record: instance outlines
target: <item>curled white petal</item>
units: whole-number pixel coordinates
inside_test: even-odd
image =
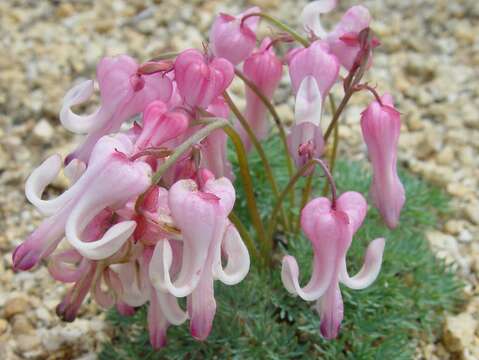
[[[340,281],[349,288],[357,290],[366,288],[374,282],[380,271],[385,244],[385,238],[379,238],[372,241],[369,245],[367,249],[364,263],[360,271],[354,276],[350,277],[347,271],[346,263],[344,260],[343,262],[340,275]]]
[[[324,294],[330,285],[333,270],[333,266],[323,266],[322,269],[326,271],[317,271],[313,270],[313,276],[307,285],[303,288],[300,287],[299,282],[299,268],[296,259],[292,256],[287,256],[283,257],[282,266],[281,277],[283,284],[288,292],[299,295],[303,300],[310,301],[316,300]]]
[[[246,276],[249,270],[250,264],[250,259],[248,251],[237,230],[232,224],[229,224],[225,232],[223,240],[222,247],[227,256],[227,266],[223,269],[221,262],[221,258],[219,255],[214,268],[214,276],[225,284],[230,285],[234,285],[242,281]]]
[[[186,312],[182,310],[178,303],[177,298],[170,294],[159,291],[157,291],[157,295],[160,308],[163,313],[168,321],[169,322],[174,325],[180,325],[187,320],[188,316]]]
[[[149,267],[149,275],[153,286],[158,290],[164,292],[168,292],[176,297],[183,297],[192,293],[199,281],[201,272],[179,284],[173,284],[170,274],[170,270],[173,260],[173,252],[168,240],[163,240],[158,242],[155,247]],[[188,262],[188,258],[182,263]],[[187,256],[185,252],[183,256]]]
[[[308,32],[312,31],[317,37],[323,38],[327,36],[327,31],[323,27],[320,21],[320,14],[327,13],[331,11],[335,8],[337,4],[337,0],[317,0],[319,1],[314,1],[308,4],[304,7],[300,16],[300,21],[303,25],[304,29]]]
[[[60,121],[65,128],[76,133],[86,133],[92,130],[95,126],[97,121],[97,117],[100,111],[100,107],[92,114],[85,116],[81,116],[74,113],[71,109],[71,107],[85,102],[92,96],[94,89],[94,80],[87,80],[70,89],[64,97],[62,107],[60,113]]]
[[[322,109],[322,98],[316,79],[312,76],[306,76],[301,82],[295,101],[295,121],[297,125],[303,122],[310,122],[316,125],[320,124]]]
[[[137,266],[133,261],[129,263],[116,264],[110,265],[110,269],[114,271],[118,276],[120,280],[122,290],[120,296],[121,300],[130,306],[136,307],[144,304],[148,299],[150,295],[149,289],[149,285],[143,278],[138,272],[139,270]]]
[[[83,231],[86,225],[81,221],[82,213],[82,209],[77,206],[73,211],[68,220],[66,226],[66,238],[73,247],[84,256],[93,260],[100,260],[108,257],[117,252],[133,233],[137,223],[134,221],[126,221],[118,223],[109,228],[101,238],[95,241],[89,242],[85,242],[80,239],[82,231]]]
[[[26,181],[25,192],[27,199],[44,215],[52,215],[60,210],[73,196],[72,192],[67,191],[53,200],[43,200],[42,195],[45,189],[56,177],[62,165],[62,160],[59,154],[55,154],[46,159],[39,167],[35,169]]]

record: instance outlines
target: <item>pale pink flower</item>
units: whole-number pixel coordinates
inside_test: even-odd
[[[140,74],[137,62],[129,56],[123,55],[112,58],[108,57],[101,60],[97,67],[97,80],[99,85],[101,98],[101,106],[93,113],[86,116],[81,116],[72,112],[71,107],[84,103],[92,96],[94,89],[94,83],[91,79],[83,82],[69,90],[65,96],[60,114],[60,119],[64,127],[73,132],[88,134],[80,147],[67,157],[66,164],[76,157],[87,164],[91,152],[97,141],[103,136],[118,131],[123,123],[133,116],[143,111],[147,104],[156,99],[169,101],[172,91],[171,79],[159,73],[149,74]]]
[[[367,109],[362,113],[361,122],[363,137],[367,145],[369,157],[371,161],[373,169],[373,178],[371,186],[371,193],[374,203],[388,227],[395,228],[398,224],[401,210],[405,202],[405,191],[397,172],[397,150],[401,126],[400,113],[395,109],[391,95],[385,94],[381,99],[382,104],[376,101],[369,105]]]
[[[271,39],[265,38],[261,44],[260,48],[252,54],[244,61],[243,68],[244,74],[251,82],[255,84],[262,93],[270,100],[278,86],[282,76],[282,64],[279,58],[277,57],[271,44]],[[268,134],[269,128],[268,120],[266,116],[266,107],[259,97],[247,86],[245,86],[246,102],[245,117],[252,129],[258,139],[262,140],[266,138]],[[247,151],[251,150],[251,140],[241,125],[239,132]]]
[[[318,88],[323,100],[325,99],[338,77],[339,71],[339,63],[335,55],[332,54],[327,43],[320,41],[315,41],[307,48],[297,48],[290,51],[287,57],[290,76],[294,94],[297,93],[302,82],[306,76],[311,76],[316,80]]]
[[[209,172],[200,172],[199,176],[200,190],[195,180],[181,180],[175,183],[169,191],[169,204],[172,216],[181,232],[182,240],[181,264],[177,275],[172,271],[174,260],[178,258],[170,240],[161,241],[156,245],[150,265],[149,274],[154,287],[160,292],[167,292],[176,297],[188,296],[188,314],[190,318],[190,329],[193,337],[203,340],[208,336],[216,310],[216,303],[214,298],[213,283],[215,278],[227,284],[232,285],[241,281],[247,274],[249,267],[249,257],[248,252],[237,231],[227,218],[232,209],[235,198],[234,188],[228,179],[222,178],[215,180]],[[222,251],[226,256],[228,262],[224,270],[221,259]]]
[[[306,287],[299,287],[299,269],[296,259],[291,256],[284,256],[282,267],[282,280],[285,287],[290,293],[298,295],[304,300],[309,301],[318,300],[316,307],[321,317],[321,324],[320,329],[323,336],[328,339],[335,338],[338,334],[343,315],[343,304],[338,284],[340,282],[352,289],[362,289],[369,286],[379,274],[385,242],[384,238],[379,238],[371,242],[367,249],[364,264],[358,274],[351,278],[348,274],[346,263],[346,255],[352,241],[352,237],[361,225],[365,217],[367,209],[367,203],[361,194],[354,192],[346,192],[339,197],[335,203],[324,197],[314,199],[305,206],[301,214],[301,228],[312,243],[314,255],[312,276]]]
[[[256,31],[259,20],[259,16],[253,16],[248,18],[244,21],[241,20],[246,15],[260,12],[259,7],[253,7],[236,16],[229,15],[221,12],[216,18],[210,32],[210,41],[211,49],[214,55],[228,60],[234,65],[239,64],[249,56],[253,50],[256,44]]]
[[[215,98],[222,94],[230,84],[233,79],[234,73],[233,65],[225,59],[217,57],[210,59],[198,50],[194,49],[190,49],[182,52],[176,59],[175,64],[175,79],[180,93],[187,105],[195,107],[207,108]]]
[[[371,20],[370,14],[367,8],[361,5],[357,5],[352,7],[346,11],[340,21],[328,35],[326,39],[330,46],[331,52],[336,55],[342,66],[349,70],[351,69],[361,48],[359,37],[359,33],[363,30],[369,27]],[[372,45],[373,47],[378,45],[377,40],[374,40]]]
[[[26,185],[26,195],[28,199],[42,213],[49,216],[15,251],[13,255],[14,268],[25,270],[34,266],[43,258],[49,255],[56,247],[65,235],[70,244],[84,256],[93,259],[99,259],[107,257],[117,251],[133,232],[137,223],[133,221],[126,221],[115,224],[100,238],[95,241],[82,242],[82,233],[97,214],[106,208],[114,209],[125,204],[128,200],[137,196],[146,190],[150,184],[151,168],[143,162],[135,161],[130,161],[128,157],[133,152],[133,145],[126,135],[117,135],[116,137],[106,136],[99,140],[92,153],[89,166],[74,184],[60,196],[51,200],[42,200],[42,194],[46,186],[54,180],[61,167],[61,158],[57,155],[53,155],[42,163],[32,174],[28,179]]]

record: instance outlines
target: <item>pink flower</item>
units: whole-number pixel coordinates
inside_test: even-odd
[[[115,224],[101,237],[93,241],[82,241],[82,234],[91,221],[106,208],[113,209],[123,205],[130,199],[144,192],[150,184],[151,169],[146,163],[129,161],[128,156],[133,152],[133,145],[126,135],[118,135],[114,137],[106,136],[100,139],[93,150],[88,168],[84,172],[70,188],[57,198],[50,200],[42,200],[42,194],[45,188],[56,176],[61,167],[61,157],[55,154],[49,158],[32,173],[26,184],[26,195],[29,201],[38,208],[40,212],[49,216],[15,251],[13,255],[14,268],[25,270],[34,266],[43,258],[49,255],[56,247],[65,235],[70,244],[84,256],[93,259],[101,259],[109,256],[116,252],[134,231],[136,225],[135,221],[126,221]]]
[[[231,180],[235,179],[234,178],[231,164],[227,157],[227,135],[222,129],[218,129],[209,134],[202,142],[201,147],[201,151],[202,157],[201,166],[210,170],[217,178],[225,176]],[[210,104],[206,110],[215,116],[221,118],[228,119],[229,113],[229,108],[222,97],[218,97]]]
[[[207,108],[215,98],[223,93],[230,84],[233,79],[234,73],[234,69],[232,64],[224,58],[218,58],[208,59],[199,51],[195,49],[190,49],[182,52],[176,59],[175,64],[175,79],[180,93],[186,104],[195,107]]]
[[[303,80],[297,93],[295,107],[295,123],[291,129],[287,139],[288,145],[288,149],[297,167],[302,168],[311,158],[318,158],[322,155],[324,148],[324,141],[320,124],[323,100],[316,81],[312,76],[306,76]],[[312,169],[303,174],[308,176]]]
[[[249,256],[247,250],[234,226],[229,223],[228,216],[232,209],[235,198],[234,188],[229,180],[225,178],[215,179],[211,177],[211,173],[200,173],[199,180],[201,188],[192,180],[180,180],[173,185],[169,192],[169,204],[172,216],[176,224],[181,231],[182,241],[181,262],[177,275],[175,270],[174,261],[178,259],[178,250],[172,247],[172,242],[167,239],[159,242],[155,247],[149,270],[150,278],[154,287],[160,292],[166,292],[176,297],[188,296],[188,312],[190,319],[190,329],[193,337],[203,340],[208,336],[216,310],[216,303],[214,298],[213,283],[214,279],[218,279],[227,284],[235,284],[241,281],[247,274],[249,267]],[[226,255],[228,262],[224,270],[222,265],[221,256],[222,252]],[[176,280],[172,281],[174,275]]]
[[[218,57],[224,58],[229,61],[235,66],[247,58],[253,50],[256,44],[256,30],[259,21],[259,17],[255,16],[248,18],[242,22],[242,18],[247,15],[260,12],[259,7],[253,7],[236,16],[220,13],[216,18],[210,32],[210,43],[213,54]]]
[[[184,113],[177,111],[168,111],[166,105],[161,101],[154,101],[145,108],[143,114],[143,126],[141,132],[136,141],[135,145],[138,150],[142,150],[149,147],[158,147],[168,141],[175,138],[183,133],[188,127],[189,122],[188,118]]]
[[[380,270],[385,242],[384,238],[378,238],[370,243],[366,252],[364,264],[358,274],[351,278],[348,274],[346,263],[346,254],[351,244],[353,235],[360,227],[365,217],[367,209],[367,204],[363,196],[355,192],[346,192],[339,197],[335,203],[324,197],[314,199],[305,206],[301,214],[301,225],[304,232],[312,244],[314,253],[313,272],[311,279],[305,287],[301,288],[299,284],[299,269],[295,258],[291,256],[284,256],[282,267],[282,280],[285,287],[290,293],[298,295],[304,300],[309,301],[318,300],[316,307],[321,317],[321,334],[328,339],[335,338],[338,334],[343,315],[343,304],[339,287],[339,282],[353,289],[362,289],[367,287],[376,279]]]
[[[269,38],[265,38],[261,44],[260,48],[247,58],[243,65],[243,70],[246,77],[257,86],[260,91],[269,99],[271,99],[280,82],[282,75],[282,64],[279,58],[275,54]],[[269,126],[266,114],[266,107],[258,96],[247,86],[245,87],[246,97],[246,102],[245,117],[249,123],[258,139],[262,140],[266,138],[269,130]],[[239,131],[244,143],[246,149],[249,151],[251,147],[251,142],[245,130],[241,127]]]
[[[66,164],[76,157],[87,164],[91,152],[97,141],[103,136],[118,131],[123,122],[142,111],[149,102],[158,99],[165,101],[169,101],[172,91],[171,80],[159,73],[144,75],[139,73],[139,66],[135,60],[125,55],[112,58],[108,57],[101,60],[97,67],[97,80],[99,85],[101,98],[101,105],[92,115],[80,116],[72,112],[71,107],[81,104],[88,100],[93,93],[94,83],[91,79],[74,87],[65,95],[60,113],[60,119],[62,123],[68,130],[78,133],[87,133],[88,135],[80,147],[67,157]]]
[[[322,26],[320,20],[320,14],[328,13],[334,9],[337,5],[338,0],[319,0],[317,1],[313,1],[307,4],[303,9],[300,18],[300,20],[304,27],[307,32],[312,34],[323,39],[327,36],[327,32]]]
[[[371,193],[374,202],[386,224],[391,228],[395,228],[398,224],[401,210],[405,202],[405,191],[397,173],[397,149],[400,132],[400,113],[395,109],[391,95],[385,94],[381,99],[382,104],[376,101],[369,105],[367,109],[362,113],[361,121],[361,125],[363,136],[368,148],[369,157],[371,161],[373,169],[373,179],[371,187]]]
[[[336,55],[342,66],[349,70],[351,69],[361,48],[358,36],[361,31],[369,27],[371,17],[367,8],[361,5],[357,5],[348,9],[334,29],[328,34],[326,39],[330,46],[331,52]],[[376,39],[372,45],[373,47],[379,45]]]
[[[307,48],[297,48],[292,50],[288,55],[288,60],[289,72],[294,94],[298,92],[300,85],[306,76],[311,76],[316,80],[318,88],[323,100],[325,99],[338,77],[339,71],[339,64],[337,59],[331,52],[328,45],[324,42],[320,41],[316,41]]]

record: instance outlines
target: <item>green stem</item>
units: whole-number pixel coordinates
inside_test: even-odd
[[[266,232],[258,211],[254,193],[253,182],[250,175],[246,152],[242,141],[238,133],[230,126],[226,126],[224,130],[231,140],[235,147],[238,158],[240,172],[243,182],[243,186],[245,190],[246,200],[247,205],[251,219],[257,233],[260,244],[260,249],[265,262],[268,262],[269,256],[268,249],[272,240],[266,236]]]
[[[329,165],[331,173],[333,173],[336,161],[338,144],[339,140],[339,122],[336,122],[335,127],[334,125],[333,141],[333,145],[332,150],[330,156]],[[330,93],[329,97],[332,114],[336,112],[336,107],[333,96]],[[323,189],[323,196],[327,194],[329,190],[329,184],[327,181]]]
[[[257,16],[263,18],[271,24],[284,31],[290,34],[294,39],[305,47],[309,47],[309,41],[293,29],[284,23],[274,17],[264,13],[251,13],[253,14],[249,14],[242,18],[242,22],[246,19],[250,17]]]
[[[228,217],[238,231],[247,248],[248,248],[249,253],[251,254],[254,259],[260,259],[260,255],[247,229],[243,223],[233,210]]]
[[[234,103],[228,93],[225,91],[223,94],[224,99],[236,117],[247,133],[250,139],[258,153],[262,161],[267,179],[269,181],[275,198],[278,199],[279,193],[278,187],[275,179],[273,175],[273,172],[265,153],[261,145],[248,122]],[[289,223],[283,208],[281,208],[281,214],[285,227],[285,228],[289,230]]]
[[[157,56],[147,61],[157,61],[166,60],[174,58],[180,54],[177,52],[167,52],[169,53],[164,53]]]

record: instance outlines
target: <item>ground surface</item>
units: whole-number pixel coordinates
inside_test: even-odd
[[[8,0],[0,2],[0,254],[0,353],[8,359],[31,358],[93,358],[99,343],[109,335],[101,311],[93,305],[83,307],[81,319],[71,324],[61,323],[54,314],[54,308],[65,291],[64,287],[51,281],[44,266],[32,273],[14,274],[11,269],[11,252],[40,221],[40,217],[26,201],[23,192],[24,180],[36,165],[50,153],[67,153],[75,139],[59,126],[57,115],[62,95],[77,81],[94,76],[95,65],[100,56],[127,53],[143,61],[161,52],[201,46],[214,13],[221,11],[235,13],[247,5],[230,0],[181,2],[177,0],[155,1],[77,1],[74,5],[58,1]],[[479,311],[477,283],[479,267],[479,202],[478,198],[479,128],[479,5],[476,1],[416,0],[394,1],[365,1],[374,18],[373,27],[383,42],[375,57],[375,69],[371,77],[381,91],[388,90],[394,94],[403,117],[403,131],[400,143],[400,162],[413,172],[441,187],[452,196],[452,210],[449,216],[428,233],[428,239],[438,255],[453,263],[467,282],[466,292],[471,302],[462,314],[447,318],[444,337],[438,336],[436,344],[425,344],[418,355],[427,358],[478,358],[479,339],[475,333]],[[340,129],[341,153],[357,158],[365,158],[358,125],[359,113],[370,98],[359,96],[346,113]],[[297,20],[303,1],[255,0],[256,4],[293,25]],[[280,115],[286,120],[292,120],[291,102],[279,106]],[[285,102],[287,92],[278,91],[277,102]],[[66,185],[61,177],[56,184],[59,191]],[[341,1],[342,10],[353,1]],[[261,32],[268,34],[269,28],[265,26]],[[338,19],[339,10],[331,18]]]

